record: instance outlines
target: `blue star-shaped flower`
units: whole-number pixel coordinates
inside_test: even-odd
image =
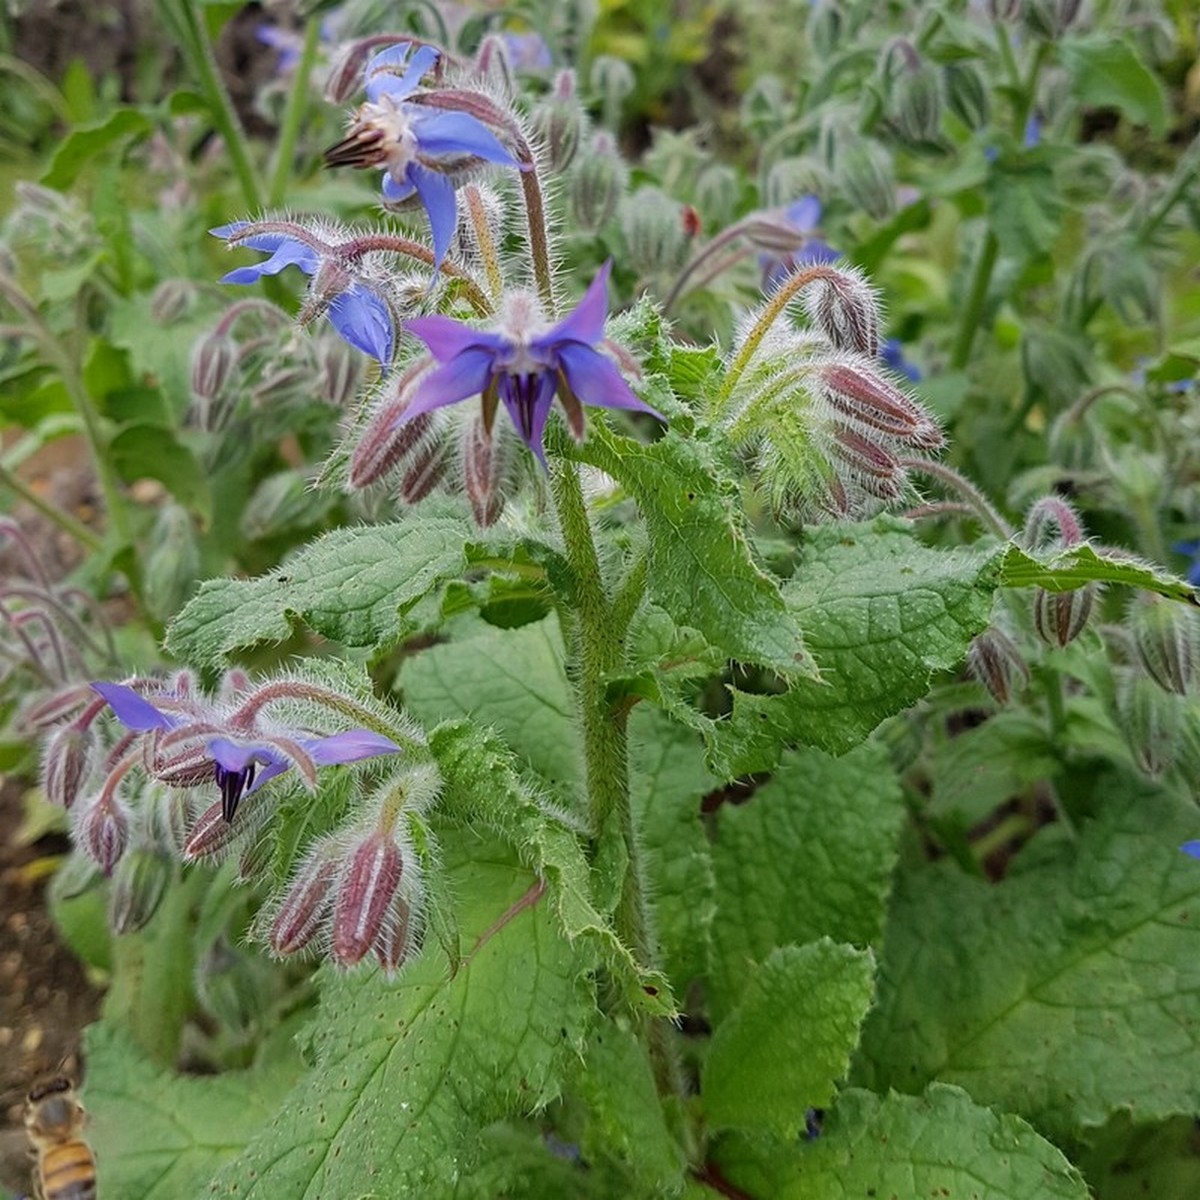
[[[345,289],[337,293],[328,304],[327,314],[332,325],[346,342],[386,365],[391,359],[393,343],[392,319],[387,303],[381,296],[360,281],[351,277]],[[289,266],[298,266],[306,275],[315,276],[322,266],[322,256],[312,247],[282,233],[261,233],[239,240],[237,245],[269,253],[269,257],[260,263],[236,268],[223,276],[220,282],[243,285],[251,284],[266,276],[276,275]],[[228,239],[247,226],[245,222],[236,222],[209,230],[215,236]]]
[[[573,435],[582,437],[584,425],[582,405],[640,411],[664,419],[633,393],[612,361],[594,347],[603,342],[606,316],[606,287],[612,262],[604,265],[573,312],[549,329],[540,330],[535,301],[523,293],[512,298],[506,320],[498,330],[489,332],[443,316],[416,317],[403,325],[423,341],[439,365],[418,382],[411,401],[399,421],[407,421],[438,408],[479,395],[483,396],[485,424],[490,429],[498,401],[502,401],[523,441],[544,465],[543,433],[554,398],[559,397]]]
[[[383,197],[392,204],[417,196],[428,214],[434,249],[435,268],[441,265],[457,225],[456,175],[479,159],[519,169],[521,165],[478,118],[468,113],[413,100],[423,77],[436,63],[440,52],[432,46],[401,43],[374,55],[364,68],[367,102],[359,108],[348,135],[324,153],[327,166],[383,167]]]

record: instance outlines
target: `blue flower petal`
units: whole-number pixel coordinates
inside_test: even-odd
[[[418,46],[409,59],[411,43],[399,43],[380,52],[371,58],[366,65],[364,72],[367,100],[374,103],[384,94],[396,100],[406,99],[417,89],[423,76],[435,65],[439,57],[437,48],[427,45]],[[393,68],[401,68],[405,72],[400,76],[396,75]]]
[[[403,328],[421,339],[438,362],[445,363],[464,351],[474,348],[484,348],[496,354],[510,348],[507,340],[500,334],[481,331],[454,319],[439,315],[413,318],[403,323]]]
[[[833,262],[842,256],[841,252],[831,247],[821,238],[815,237],[807,240],[802,248],[796,253],[795,258],[797,265],[823,265]]]
[[[500,393],[510,418],[519,435],[538,459],[542,466],[547,469],[543,443],[544,430],[557,388],[557,381],[548,370],[538,376],[537,391],[530,405],[520,403],[510,377],[504,377]]]
[[[215,763],[230,772],[239,773],[246,771],[252,763],[267,766],[276,763],[283,763],[285,768],[287,763],[278,753],[269,747],[259,744],[240,744],[229,739],[217,737],[208,740],[207,748]]]
[[[413,183],[406,179],[402,182],[395,179],[389,172],[385,172],[382,181],[382,188],[384,199],[391,203],[398,203],[409,199],[414,193],[416,189]]]
[[[274,249],[273,253],[263,262],[234,269],[221,278],[222,283],[245,284],[253,283],[265,275],[275,275],[293,264],[311,276],[319,267],[319,257],[313,249],[295,240],[276,234],[264,234],[248,239],[240,244],[259,250]]]
[[[435,271],[440,265],[454,235],[457,224],[457,211],[456,194],[453,184],[443,176],[412,162],[408,169],[408,173],[428,214],[433,242]]]
[[[1193,857],[1200,858],[1200,840],[1192,840],[1182,844],[1180,847],[1181,851]]]
[[[399,753],[401,748],[393,741],[385,736],[365,729],[356,729],[316,739],[305,739],[300,743],[318,765],[326,765],[348,763],[379,755]]]
[[[577,306],[569,315],[541,336],[531,341],[531,349],[536,351],[550,348],[557,342],[572,341],[593,345],[603,340],[607,311],[607,283],[611,272],[612,262],[610,258],[600,269]]]
[[[788,222],[801,233],[807,233],[816,229],[820,222],[822,214],[822,205],[820,200],[816,195],[806,194],[787,207],[784,214]]]
[[[374,357],[383,365],[389,363],[392,355],[393,337],[391,315],[385,301],[370,289],[356,285],[332,299],[328,311],[330,322],[347,343]]]
[[[465,350],[424,377],[418,385],[415,395],[401,418],[402,423],[422,414],[469,398],[482,392],[488,383],[494,358],[493,351],[480,347]]]
[[[92,682],[90,686],[107,701],[114,714],[128,729],[140,732],[155,729],[171,730],[178,722],[175,718],[159,709],[132,689],[124,685],[102,682]]]
[[[642,401],[633,393],[613,362],[596,350],[577,342],[567,342],[557,349],[559,364],[572,392],[580,402],[588,406],[642,411],[664,421],[662,415]]]
[[[423,114],[413,119],[413,130],[421,154],[429,156],[468,154],[498,164],[519,167],[519,163],[482,122],[467,113],[445,111]]]

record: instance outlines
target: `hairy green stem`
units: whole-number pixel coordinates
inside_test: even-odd
[[[319,46],[321,19],[313,15],[307,21],[300,58],[296,66],[282,119],[268,192],[268,204],[274,208],[283,204],[292,172],[296,145],[307,102],[309,85]]]
[[[193,0],[159,0],[160,7],[184,44],[184,49],[209,107],[212,118],[225,143],[247,207],[257,213],[262,207],[262,195],[256,171],[250,155],[246,136],[221,79],[204,19]]]

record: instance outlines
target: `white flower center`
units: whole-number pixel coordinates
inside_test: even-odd
[[[359,125],[379,130],[383,136],[379,147],[381,164],[397,182],[404,182],[406,167],[417,157],[418,143],[409,116],[405,113],[403,104],[384,94],[378,102],[364,104],[360,110]]]

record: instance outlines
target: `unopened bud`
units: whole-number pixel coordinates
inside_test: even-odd
[[[1061,38],[1075,22],[1081,7],[1081,0],[1024,0],[1022,15],[1025,26],[1037,35],[1046,39],[1055,41]]]
[[[324,844],[310,853],[287,889],[271,923],[267,940],[272,950],[281,956],[295,953],[309,946],[325,921],[332,907],[332,892],[338,868],[330,845]]]
[[[448,468],[448,460],[443,446],[438,441],[427,441],[416,450],[407,461],[399,486],[400,497],[409,504],[415,504],[426,497],[440,482]]]
[[[1049,645],[1064,647],[1074,640],[1084,629],[1092,613],[1096,592],[1096,584],[1090,583],[1072,591],[1053,592],[1040,588],[1035,589],[1033,601],[1033,622],[1038,636]]]
[[[579,226],[587,232],[597,232],[611,220],[616,212],[627,183],[627,169],[611,136],[599,132],[593,139],[589,152],[575,163],[570,182],[570,194],[573,215]]]
[[[189,279],[169,279],[162,282],[152,294],[150,301],[150,315],[157,324],[165,326],[173,324],[186,315],[193,305],[197,295],[197,288]]]
[[[229,335],[217,332],[210,332],[198,340],[193,347],[191,363],[191,391],[197,400],[213,403],[221,399],[230,381],[237,362],[237,346]]]
[[[872,482],[872,488],[880,488],[887,494],[880,498],[895,498],[902,492],[903,476],[898,460],[885,447],[860,433],[843,426],[834,428],[830,449],[834,456],[851,468],[856,483],[863,484],[868,480]]]
[[[642,278],[679,270],[687,254],[688,240],[681,216],[682,206],[657,188],[643,186],[622,204],[621,221],[630,252],[630,259],[636,266]]]
[[[224,802],[219,800],[204,809],[193,825],[183,848],[182,857],[185,862],[221,857],[263,822],[270,808],[261,801],[262,790],[250,793],[242,798],[238,810],[238,820],[234,822],[226,819]]]
[[[1160,318],[1162,309],[1163,283],[1162,276],[1145,254],[1139,252],[1134,237],[1117,238],[1106,246],[1103,255],[1103,279],[1101,290],[1104,298],[1126,324],[1139,326],[1156,325]]]
[[[927,61],[904,39],[897,39],[905,50],[893,56],[889,71],[890,110],[897,127],[903,136],[913,143],[933,142],[939,136],[942,104],[939,77],[935,67]]]
[[[147,833],[149,844],[172,858],[181,856],[192,821],[191,805],[188,796],[174,788],[152,785],[142,800],[146,815]]]
[[[705,223],[714,226],[724,227],[732,221],[738,207],[741,190],[741,178],[735,169],[727,164],[713,163],[705,167],[701,172],[695,186],[695,196],[696,206]]]
[[[401,889],[393,899],[390,909],[384,921],[374,946],[374,954],[386,974],[391,975],[396,973],[416,948],[419,940],[419,922],[414,908],[415,896],[405,895],[406,889]]]
[[[1090,373],[1083,346],[1076,337],[1056,329],[1040,328],[1028,328],[1022,335],[1020,347],[1022,367],[1028,389],[1046,394],[1056,405],[1066,405],[1074,401],[1090,385]]]
[[[806,29],[807,41],[812,48],[815,59],[819,62],[829,61],[840,47],[845,31],[845,20],[840,4],[834,0],[811,5]]]
[[[610,129],[616,129],[620,122],[621,109],[625,101],[632,93],[636,85],[636,79],[632,67],[622,58],[610,55],[598,55],[593,59],[590,74],[591,91],[601,99],[604,122]]]
[[[172,502],[162,505],[153,527],[143,563],[146,602],[153,615],[164,622],[177,613],[192,591],[200,571],[200,553],[191,516],[182,505]]]
[[[319,393],[322,399],[339,409],[347,407],[356,395],[362,372],[362,356],[355,352],[348,343],[339,337],[322,337],[317,346]]]
[[[1151,595],[1135,599],[1129,615],[1128,626],[1138,660],[1151,679],[1163,690],[1185,696],[1194,688],[1200,675],[1200,621],[1194,608]]]
[[[267,999],[262,971],[258,963],[232,946],[222,935],[200,958],[195,975],[197,1000],[221,1028],[236,1035],[245,1034],[261,1020]]]
[[[40,732],[53,727],[75,714],[83,704],[93,699],[95,694],[87,684],[66,686],[38,699],[21,713],[20,727],[31,732]]]
[[[335,961],[343,966],[353,966],[372,950],[382,929],[401,879],[403,862],[400,850],[390,835],[377,831],[367,837],[355,847],[339,880],[333,918],[331,952]]]
[[[426,443],[433,425],[433,417],[429,414],[422,414],[408,421],[402,421],[407,399],[384,403],[370,419],[351,455],[349,471],[349,482],[352,487],[362,489],[378,482],[404,462]]]
[[[53,805],[64,808],[71,807],[90,773],[93,760],[94,739],[89,729],[81,729],[74,722],[57,730],[48,740],[43,763],[43,786],[46,798]]]
[[[987,89],[979,70],[969,62],[952,62],[943,67],[943,86],[947,105],[953,114],[971,131],[976,131],[986,126],[990,119],[990,102]]]
[[[253,405],[259,408],[274,408],[308,400],[318,385],[311,368],[306,365],[293,364],[281,366],[267,374],[252,390],[250,394]]]
[[[1029,683],[1029,670],[1017,646],[1007,635],[997,628],[991,626],[972,641],[967,652],[966,667],[969,674],[984,686],[999,704],[1008,704]]]
[[[482,419],[477,418],[464,427],[462,448],[464,489],[476,521],[480,527],[486,528],[494,524],[503,510],[504,500],[501,484],[503,449],[484,427]]]
[[[160,905],[173,873],[172,862],[163,855],[137,846],[125,855],[118,864],[114,873],[109,893],[107,916],[109,928],[117,935],[125,935],[142,929],[152,918]]]
[[[893,213],[895,201],[893,169],[890,158],[886,151],[876,143],[865,138],[857,137],[852,140],[848,138],[839,138],[835,145],[834,172],[841,189],[853,205],[863,210],[875,220],[883,220]]]
[[[517,91],[508,47],[502,34],[490,33],[481,40],[476,53],[474,65],[474,73],[483,86],[493,93],[507,97],[513,96]]]
[[[992,20],[998,22],[1013,21],[1020,16],[1023,0],[987,0],[987,11]]]
[[[839,417],[859,427],[874,430],[924,450],[936,450],[944,445],[944,435],[932,417],[918,404],[873,368],[868,359],[858,361],[848,356],[822,363],[817,369],[825,402]]]
[[[1182,701],[1178,696],[1164,692],[1154,681],[1136,672],[1118,692],[1118,704],[1122,728],[1137,765],[1152,778],[1159,778],[1174,764],[1179,744],[1182,726]]]
[[[1026,548],[1034,553],[1047,551],[1054,552],[1078,545],[1085,540],[1085,532],[1078,513],[1067,501],[1053,495],[1041,498],[1031,507],[1026,519],[1022,535],[1022,540]]]
[[[330,504],[329,497],[313,488],[310,472],[298,470],[285,470],[270,476],[259,484],[243,509],[239,524],[240,533],[249,540],[257,540],[278,535],[285,532],[309,528],[318,523],[325,514]]]
[[[114,796],[103,793],[83,807],[74,828],[75,841],[96,863],[106,875],[110,876],[127,847],[129,839],[129,815],[124,806]]]
[[[532,117],[535,130],[546,147],[551,171],[557,173],[565,170],[576,157],[585,123],[584,113],[576,92],[574,71],[564,70],[557,75],[550,93],[534,110]]]
[[[811,322],[839,349],[856,351],[872,359],[878,358],[880,347],[880,313],[875,293],[864,277],[855,271],[828,267],[803,290],[804,303]]]

